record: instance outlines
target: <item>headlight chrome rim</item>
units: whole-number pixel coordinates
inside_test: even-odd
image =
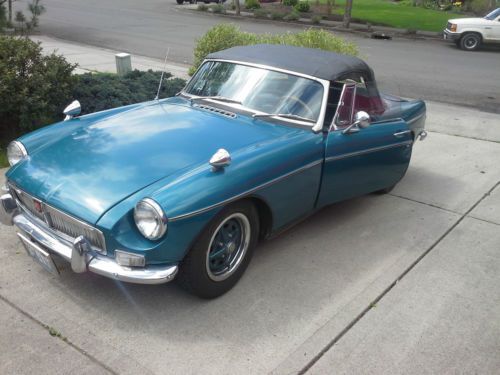
[[[150,198],[144,198],[137,203],[134,209],[134,219],[136,226],[141,234],[146,238],[150,240],[157,240],[163,237],[167,230],[167,224],[168,220],[166,215],[161,207],[157,202]],[[146,210],[150,209],[153,214],[156,225],[155,229],[146,232],[145,226],[141,224],[141,220],[144,220],[144,218],[139,217],[138,211],[141,209]],[[146,206],[141,208],[141,205]]]
[[[28,156],[28,155],[27,151],[25,147],[20,141],[15,140],[11,142],[10,142],[8,146],[7,147],[7,158],[9,163],[11,167],[17,164]],[[18,152],[19,154],[14,157],[13,154],[14,152]]]

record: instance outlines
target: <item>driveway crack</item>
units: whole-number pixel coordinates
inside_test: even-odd
[[[2,295],[0,295],[0,300],[1,300],[26,317],[43,328],[47,330],[48,334],[62,341],[86,357],[94,363],[101,367],[105,370],[114,375],[118,375],[118,373],[102,362],[63,336],[58,333],[53,328],[39,320],[29,313],[25,311]]]
[[[347,333],[386,295],[391,291],[394,286],[398,283],[418,264],[444,239],[487,197],[500,185],[500,181],[499,181],[464,213],[457,220],[450,228],[446,230],[444,234],[439,237],[433,244],[414,261],[386,288],[371,302],[336,336],[300,370],[298,374],[304,374],[326,353]],[[419,202],[418,203],[426,204],[427,203]],[[440,208],[440,207],[433,206],[433,207]]]

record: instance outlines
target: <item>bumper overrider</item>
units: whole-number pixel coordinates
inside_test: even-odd
[[[15,225],[20,231],[18,235],[24,245],[30,244],[52,254],[56,254],[70,263],[73,271],[79,273],[88,271],[119,281],[142,284],[161,284],[173,280],[177,273],[178,265],[151,265],[143,267],[127,267],[119,265],[114,259],[94,251],[88,240],[83,236],[79,236],[71,242],[52,233],[27,215],[18,207],[15,199],[8,192],[0,196],[0,222],[5,225]]]

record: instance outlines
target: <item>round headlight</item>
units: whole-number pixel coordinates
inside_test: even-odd
[[[159,204],[150,198],[145,198],[137,203],[134,210],[134,219],[137,227],[143,236],[151,240],[156,240],[162,237],[165,233],[167,229],[167,218]]]
[[[8,145],[7,150],[7,156],[10,166],[13,166],[18,163],[28,155],[26,149],[22,143],[18,141],[13,141]]]

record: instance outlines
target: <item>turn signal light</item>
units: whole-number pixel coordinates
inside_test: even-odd
[[[145,257],[142,255],[134,254],[119,250],[115,250],[115,258],[117,263],[122,266],[131,267],[144,267],[145,265]]]
[[[451,24],[450,29],[450,31],[455,32],[456,32],[457,28],[457,24]]]

